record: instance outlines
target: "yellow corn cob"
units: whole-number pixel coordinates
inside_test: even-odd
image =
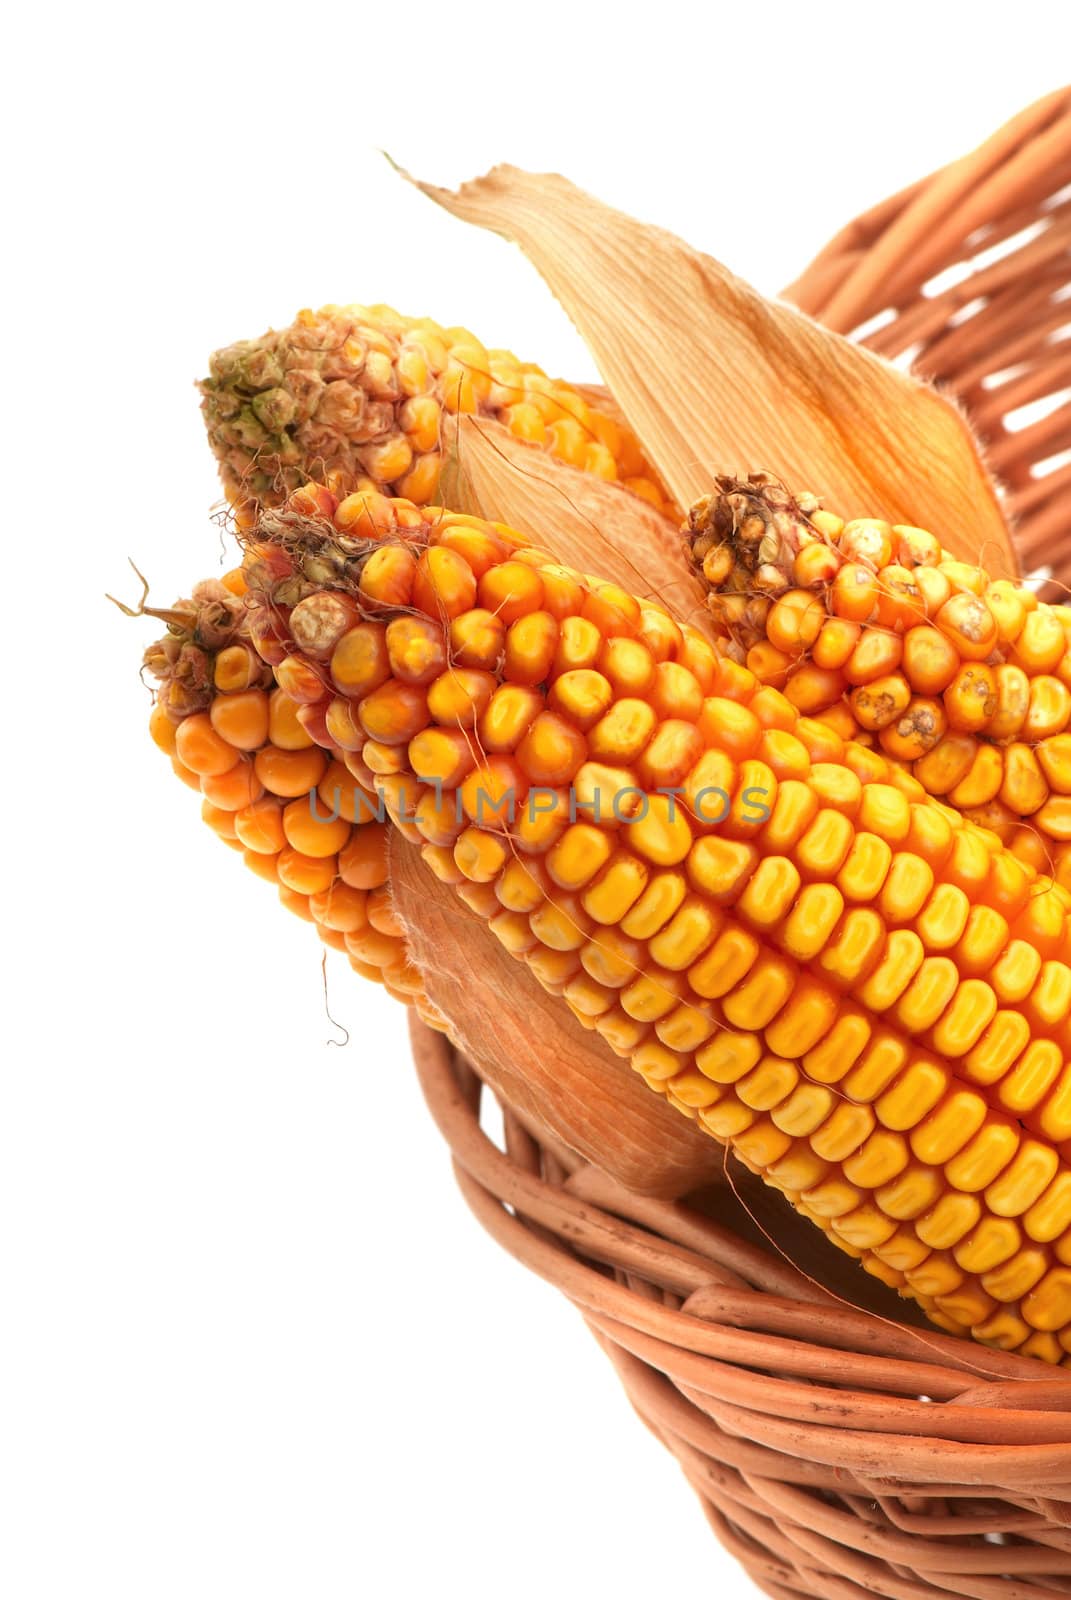
[[[202,819],[261,878],[276,885],[284,907],[313,924],[323,942],[346,955],[355,972],[382,983],[394,997],[415,1005],[426,1021],[440,1029],[443,1020],[425,996],[419,975],[409,963],[404,938],[391,908],[387,884],[386,839],[389,823],[380,800],[344,767],[345,755],[318,721],[273,683],[271,668],[250,642],[245,608],[233,592],[245,586],[231,578],[230,589],[213,581],[197,586],[193,599],[164,614],[171,631],[146,652],[146,664],[160,680],[149,731],[182,780],[202,795]]]
[[[396,821],[499,939],[674,1106],[734,1152],[870,1271],[918,1301],[939,1325],[1058,1363],[1071,1352],[1071,895],[1013,858],[993,835],[927,796],[918,780],[810,718],[657,606],[556,564],[503,527],[394,503],[392,524],[361,545],[333,525],[334,499],[322,492],[263,520],[247,562],[256,639],[269,638],[276,679],[296,684],[327,721],[343,709],[364,742],[349,764],[382,793]]]
[[[1071,607],[1041,604],[1030,590],[952,559],[930,532],[869,519],[848,522],[818,508],[812,496],[795,501],[767,479],[723,480],[718,492],[693,510],[688,527],[693,558],[709,589],[709,605],[760,679],[779,688],[805,714],[849,713],[860,738],[909,766],[928,791],[990,827],[1028,860],[1046,859],[1054,871],[1067,872],[1065,844],[1071,834]]]
[[[277,505],[309,478],[325,482],[341,496],[362,489],[396,493],[422,505],[436,498],[441,463],[440,434],[444,414],[473,413],[498,420],[514,434],[579,469],[620,483],[668,513],[674,509],[630,429],[605,409],[504,350],[488,350],[468,330],[402,317],[388,307],[328,306],[317,312],[302,311],[290,328],[229,346],[211,356],[209,377],[201,384],[202,410],[227,493],[242,520],[258,504]]]

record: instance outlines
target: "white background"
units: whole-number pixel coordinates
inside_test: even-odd
[[[843,220],[979,141],[1014,111],[1059,83],[1069,40],[1064,6],[705,6],[697,18],[678,6],[349,5],[57,10],[8,39],[4,116],[9,179],[4,367],[7,582],[5,613],[5,1045],[0,1104],[0,1592],[14,1600],[107,1594],[111,1600],[456,1595],[482,1600],[609,1593],[632,1600],[684,1586],[736,1596],[755,1592],[716,1544],[675,1465],[638,1424],[577,1314],[487,1241],[461,1202],[413,1079],[402,1011],[331,958],[330,1009],[352,1032],[348,1049],[330,1048],[317,941],[199,824],[197,803],[148,741],[138,654],[153,630],[118,616],[103,591],[137,597],[127,555],[145,570],[162,605],[221,564],[209,507],[217,493],[192,386],[214,346],[288,321],[301,306],[359,298],[465,325],[569,378],[596,376],[578,339],[518,254],[440,213],[390,172],[380,147],[427,178],[454,183],[500,160],[565,172],[606,199],[683,233],[771,292],[790,279]]]

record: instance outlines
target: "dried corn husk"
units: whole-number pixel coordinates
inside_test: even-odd
[[[395,835],[390,845],[392,900],[408,935],[413,957],[422,970],[428,996],[450,1022],[451,1035],[488,1080],[519,1112],[635,1192],[672,1197],[718,1180],[724,1168],[724,1151],[658,1097],[597,1037],[587,1032],[560,1003],[550,1001],[530,972],[481,931],[479,923],[448,887],[431,878],[414,847]]]
[[[715,473],[731,468],[745,473],[760,468],[829,498],[843,516],[868,515],[929,527],[962,559],[985,562],[998,575],[1015,576],[1016,561],[996,494],[966,422],[956,408],[931,388],[785,305],[768,300],[717,262],[668,233],[603,205],[558,175],[535,175],[505,165],[453,192],[422,183],[417,186],[454,215],[501,233],[518,244],[538,268],[590,347],[614,398],[677,500],[684,507],[707,491]]]

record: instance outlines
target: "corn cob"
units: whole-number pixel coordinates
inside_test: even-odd
[[[927,790],[993,829],[1032,865],[1047,863],[1065,877],[1071,814],[1071,608],[1040,603],[1029,589],[952,559],[927,531],[864,518],[846,524],[807,496],[796,502],[767,477],[720,481],[718,492],[692,510],[687,530],[693,561],[708,587],[709,607],[762,682],[778,686],[798,709],[815,716],[836,712],[835,725],[908,765]]]
[[[345,954],[355,972],[382,983],[394,997],[415,1005],[426,1021],[440,1029],[443,1021],[424,994],[420,976],[408,961],[404,939],[391,907],[387,885],[386,840],[389,823],[380,800],[345,768],[343,752],[312,717],[274,683],[271,667],[251,644],[240,573],[198,586],[192,598],[162,614],[170,631],[146,651],[145,664],[159,682],[149,726],[152,739],[170,759],[176,775],[202,796],[202,819],[261,878],[276,885],[284,907],[313,924],[323,943]]]
[[[362,541],[334,525],[335,500],[321,489],[264,518],[247,557],[253,631],[289,692],[355,730],[348,767],[381,792],[396,823],[498,938],[676,1108],[733,1151],[875,1275],[918,1301],[938,1325],[1058,1363],[1071,1354],[1071,895],[1010,855],[995,836],[933,799],[911,775],[811,718],[660,608],[555,563],[504,527],[394,503],[392,521]]]
[[[669,513],[673,506],[626,425],[575,390],[501,350],[488,350],[468,330],[400,316],[388,307],[328,306],[318,312],[302,311],[290,328],[226,347],[210,357],[210,375],[201,385],[203,415],[228,497],[243,518],[256,504],[277,505],[308,479],[321,479],[341,495],[366,489],[401,495],[421,505],[434,501],[439,483],[443,414],[480,414],[500,422],[514,434],[584,471],[618,482]]]

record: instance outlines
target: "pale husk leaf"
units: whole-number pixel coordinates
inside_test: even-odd
[[[985,564],[994,575],[1016,575],[1016,560],[996,492],[966,421],[951,403],[932,389],[789,307],[767,300],[717,262],[670,234],[603,205],[559,175],[536,175],[503,165],[455,192],[419,183],[424,192],[458,217],[501,233],[521,247],[546,280],[590,347],[606,382],[673,496],[684,507],[706,492],[717,472],[767,470],[795,491],[811,490],[842,517],[873,516],[930,528],[956,556]]]
[[[464,416],[449,442],[441,483],[442,500],[453,508],[508,523],[564,564],[622,586],[640,598],[656,598],[677,617],[709,632],[713,626],[698,582],[686,556],[683,538],[675,524],[648,503],[621,486],[576,469],[531,444],[518,440],[503,425],[488,419]]]
[[[561,1001],[545,993],[523,964],[513,959],[453,892],[435,878],[421,862],[418,850],[392,831],[390,849],[390,878],[393,901],[430,999],[449,1021],[451,1035],[490,1085],[530,1123],[548,1128],[552,1135],[635,1191],[671,1199],[719,1179],[725,1163],[725,1150],[657,1096],[596,1035],[586,1032]]]

